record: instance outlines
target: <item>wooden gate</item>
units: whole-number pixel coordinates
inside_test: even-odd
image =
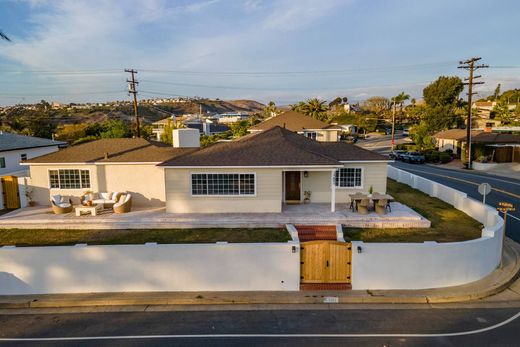
[[[18,180],[16,176],[4,176],[1,178],[2,188],[2,193],[4,205],[4,209],[13,209],[20,208],[20,199],[18,185]]]
[[[319,240],[302,243],[301,250],[301,283],[351,283],[351,243]]]

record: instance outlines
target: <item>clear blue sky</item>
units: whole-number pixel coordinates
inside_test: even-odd
[[[223,99],[246,98],[287,104],[310,97],[329,99],[344,95],[353,100],[362,100],[374,95],[392,96],[403,90],[419,99],[423,87],[441,74],[463,76],[463,71],[456,68],[459,60],[482,55],[482,62],[497,67],[481,71],[486,84],[480,89],[481,96],[494,89],[497,83],[502,83],[503,89],[520,87],[520,46],[517,41],[520,30],[520,1],[471,1],[439,0],[432,1],[302,0],[285,1],[281,0],[195,0],[191,1],[133,0],[118,1],[84,0],[0,0],[0,28],[13,42],[0,41],[0,105],[43,100],[64,102],[127,99],[124,68],[132,67],[138,70],[140,98],[159,97],[171,95],[218,97]]]

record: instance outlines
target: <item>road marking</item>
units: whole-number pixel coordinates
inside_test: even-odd
[[[361,333],[345,334],[189,334],[167,335],[133,335],[111,336],[70,337],[40,338],[0,338],[0,341],[40,342],[49,341],[74,341],[97,340],[141,339],[160,339],[199,338],[317,338],[378,338],[382,337],[405,338],[424,338],[447,337],[473,335],[482,333],[502,327],[512,322],[520,316],[520,311],[513,316],[499,323],[484,328],[460,332],[425,334],[359,334]]]
[[[415,169],[403,168],[403,170],[408,171],[414,171],[420,173],[422,173],[428,175],[432,175],[441,177],[453,180],[459,181],[478,186],[481,183],[478,183],[471,181],[459,178],[457,178],[440,174],[427,172]],[[515,198],[520,199],[520,195],[516,194],[497,188],[492,187],[492,190],[508,195],[509,195]]]

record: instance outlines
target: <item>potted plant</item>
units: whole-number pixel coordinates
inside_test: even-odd
[[[311,199],[312,192],[307,190],[308,191],[304,191],[304,204],[306,204],[310,203],[310,197]]]
[[[370,186],[368,191],[371,196],[373,193],[373,186],[372,185]]]
[[[30,207],[34,207],[36,204],[32,199],[31,193],[32,195],[32,189],[28,188],[26,188],[25,193],[26,199],[27,197],[28,206]]]

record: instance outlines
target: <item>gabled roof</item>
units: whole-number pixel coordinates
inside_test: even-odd
[[[14,150],[34,148],[54,146],[65,146],[68,144],[66,142],[58,141],[42,138],[22,135],[11,133],[0,132],[0,151],[10,151]]]
[[[52,163],[138,163],[156,163],[165,161],[179,155],[187,153],[194,150],[193,148],[176,148],[166,144],[147,140],[140,138],[115,138],[113,139],[102,139],[74,146],[49,154],[31,159],[25,162],[29,164]]]
[[[327,166],[331,167],[340,166],[342,161],[376,161],[387,160],[387,158],[375,153],[350,144],[339,142],[318,142],[283,128],[276,126],[265,131],[254,133],[234,141],[217,143],[191,153],[177,157],[159,164],[160,166],[175,167],[232,167],[249,166],[254,167],[277,166]]]
[[[447,130],[438,132],[433,135],[434,138],[443,139],[456,140],[460,141],[466,139],[467,131],[466,129],[451,129]],[[472,137],[476,136],[479,132],[480,131],[472,130],[471,133]]]
[[[291,110],[284,112],[277,116],[268,119],[250,128],[249,127],[249,131],[264,131],[276,126],[284,128],[294,132],[301,132],[306,129],[321,129],[325,128],[329,125],[321,121],[313,118]]]

